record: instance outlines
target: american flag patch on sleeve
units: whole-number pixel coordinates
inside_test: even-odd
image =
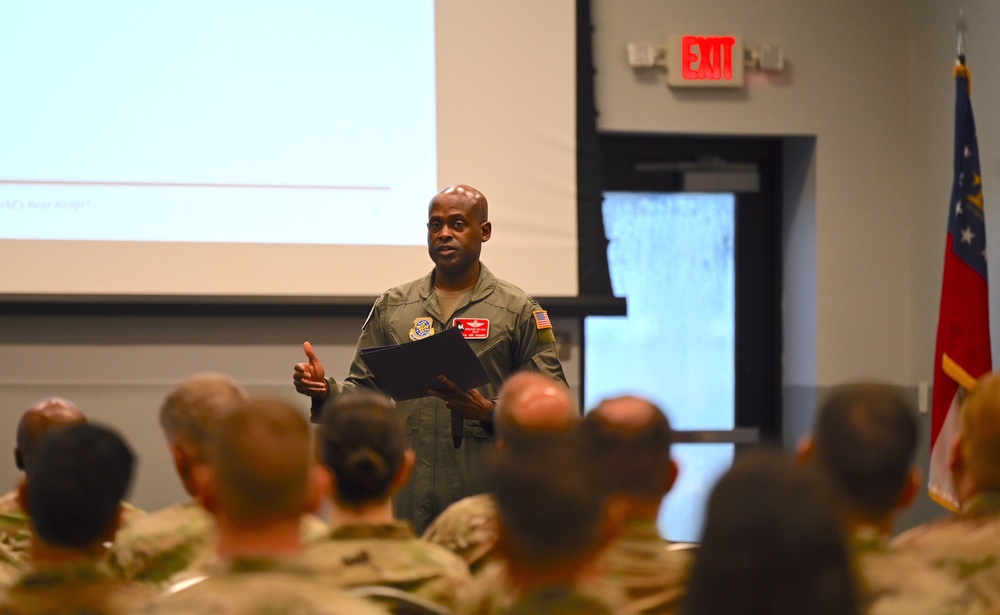
[[[545,329],[552,329],[552,324],[545,310],[535,310],[533,314],[536,323],[536,327],[538,330]]]

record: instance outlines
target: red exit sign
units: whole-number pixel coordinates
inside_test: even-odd
[[[741,37],[730,35],[711,36],[699,35],[671,35],[667,42],[668,84],[675,87],[739,87],[743,86],[744,68],[744,51]]]

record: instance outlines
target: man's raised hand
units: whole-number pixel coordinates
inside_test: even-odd
[[[293,382],[298,393],[318,399],[325,399],[329,394],[329,385],[325,378],[325,371],[322,364],[316,355],[310,342],[306,341],[303,345],[303,349],[308,360],[307,362],[297,363],[294,367]]]

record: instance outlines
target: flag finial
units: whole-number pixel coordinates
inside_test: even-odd
[[[964,35],[968,28],[964,13],[964,9],[960,8],[958,17],[955,23],[955,30],[957,34],[957,60],[960,65],[965,65],[965,52]]]

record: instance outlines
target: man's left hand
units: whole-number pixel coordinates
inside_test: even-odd
[[[494,406],[493,402],[474,389],[465,392],[453,382],[444,376],[439,374],[438,379],[446,389],[440,390],[430,389],[428,394],[445,401],[447,409],[459,412],[464,419],[480,421],[491,424]]]

